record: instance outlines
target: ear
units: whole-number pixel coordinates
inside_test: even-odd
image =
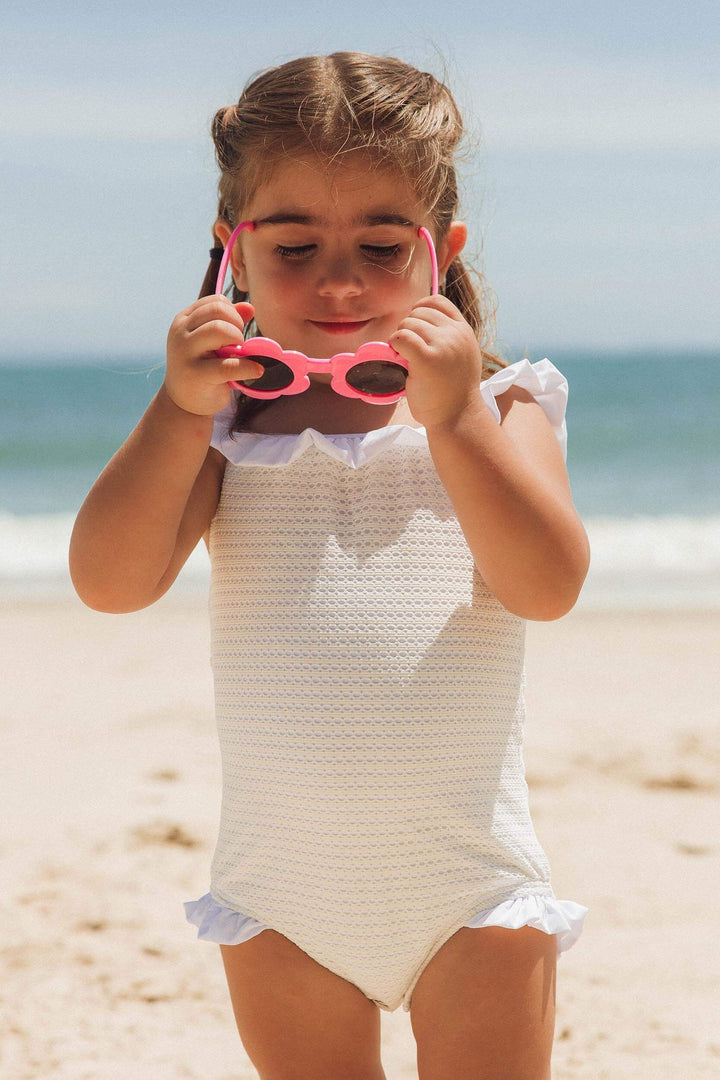
[[[468,232],[466,224],[458,220],[451,222],[438,248],[438,271],[441,281],[445,274],[450,264],[461,252],[466,244]]]
[[[230,259],[230,266],[233,278],[238,289],[246,294],[249,290],[241,243],[244,233],[242,232],[234,241]],[[217,218],[213,227],[214,233],[225,248],[233,229],[225,218]]]

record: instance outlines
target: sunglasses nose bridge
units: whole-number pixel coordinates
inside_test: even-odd
[[[326,358],[328,359],[305,357],[306,368],[309,373],[320,374],[332,374],[336,365],[336,357]]]

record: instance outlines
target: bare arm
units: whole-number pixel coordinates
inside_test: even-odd
[[[431,452],[439,475],[451,499],[476,564],[489,588],[505,607],[521,617],[539,620],[555,619],[566,613],[575,603],[589,565],[589,551],[586,534],[574,508],[562,455],[544,411],[527,392],[512,387],[497,399],[502,421],[499,426],[484,404],[479,388],[483,361],[473,331],[452,303],[442,296],[423,299],[391,339],[391,343],[409,362],[407,398],[414,417],[425,425]]]
[[[428,439],[436,468],[451,499],[476,564],[488,587],[506,608],[525,619],[548,620],[563,616],[575,603],[588,568],[589,552],[586,534],[574,508],[562,454],[543,410],[526,391],[511,388],[497,399],[502,418],[499,426],[480,398],[455,419],[428,430]]]
[[[208,451],[212,427],[212,417],[195,416],[178,408],[162,387],[141,420],[98,479],[79,512],[72,535],[70,550],[70,571],[77,593],[90,608],[115,613],[137,610],[154,602],[168,589],[212,519],[222,481],[222,467],[214,451]]]
[[[250,360],[221,361],[214,353],[222,344],[242,342],[243,318],[252,313],[249,305],[234,306],[222,297],[206,297],[179,313],[168,335],[168,362],[165,382],[137,426],[101,474],[81,508],[71,537],[70,570],[77,593],[89,607],[116,613],[137,610],[154,602],[168,589],[214,516],[222,481],[223,459],[210,446],[214,414],[226,405],[231,394],[226,383],[232,378],[256,376],[261,369]]]

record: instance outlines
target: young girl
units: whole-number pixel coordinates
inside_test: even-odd
[[[219,110],[212,126],[222,178],[210,268],[199,300],[182,310],[169,329],[166,380],[137,427],[97,481],[77,518],[70,565],[78,593],[89,606],[113,613],[143,608],[166,592],[201,536],[211,553],[213,663],[223,766],[222,816],[209,894],[186,908],[201,937],[220,944],[242,1043],[263,1080],[381,1080],[379,1008],[410,1010],[421,1080],[548,1080],[553,1027],[556,954],[577,939],[586,909],[553,897],[547,862],[531,827],[522,759],[524,619],[555,620],[573,607],[588,566],[587,540],[572,503],[563,457],[566,381],[548,361],[505,365],[486,349],[489,327],[460,258],[467,232],[459,219],[453,155],[462,130],[457,107],[445,85],[397,60],[344,53],[297,60],[259,75],[234,106]],[[215,291],[219,257],[232,238],[233,302]],[[369,383],[353,385],[354,353],[369,342],[389,343],[370,348]],[[266,340],[240,349],[248,331]],[[433,248],[441,286],[433,291]]]

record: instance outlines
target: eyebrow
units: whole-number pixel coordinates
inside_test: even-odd
[[[275,213],[259,219],[254,222],[256,226],[264,224],[276,225],[281,224],[295,224],[313,226],[326,226],[328,221],[319,217],[297,212],[293,210],[281,210]],[[350,222],[350,226],[369,226],[392,225],[404,227],[412,227],[415,223],[404,216],[395,212],[379,210],[373,213],[359,215]]]

